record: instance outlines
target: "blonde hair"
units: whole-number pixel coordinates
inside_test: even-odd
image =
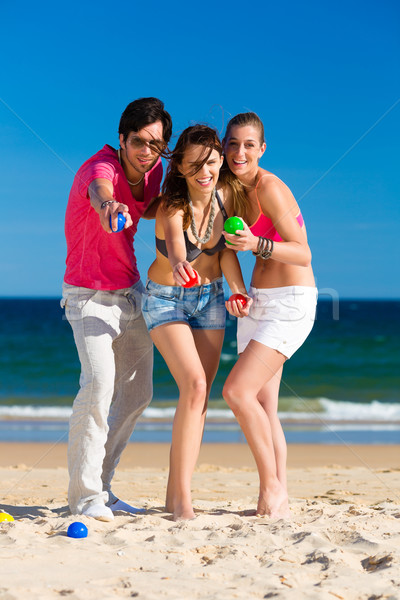
[[[260,118],[256,113],[252,112],[248,112],[244,113],[240,113],[232,118],[227,125],[226,132],[224,137],[224,141],[229,137],[231,128],[234,126],[244,127],[242,126],[252,126],[259,131],[260,139],[260,145],[264,144],[265,142],[264,126]]]
[[[233,211],[234,215],[240,217],[244,218],[246,214],[247,198],[243,186],[240,181],[230,170],[227,164],[225,158],[220,172],[219,179],[220,183],[224,186],[229,186],[232,192],[233,204]]]
[[[220,179],[222,183],[226,182],[231,188],[233,192],[233,198],[234,214],[245,219],[248,202],[244,188],[240,181],[230,170],[225,159],[221,170]],[[241,127],[246,126],[252,126],[258,130],[260,138],[260,145],[265,144],[264,130],[263,123],[256,113],[252,112],[247,112],[245,113],[241,113],[235,116],[228,122],[225,135],[223,141],[223,145],[228,138],[229,138],[232,126],[237,126]]]

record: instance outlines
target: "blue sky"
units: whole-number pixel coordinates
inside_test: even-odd
[[[400,225],[399,129],[400,119],[400,6],[397,0],[369,1],[254,2],[244,5],[229,3],[141,3],[71,2],[67,4],[22,2],[2,5],[0,116],[1,153],[0,296],[59,296],[64,272],[65,246],[63,227],[65,207],[75,170],[106,143],[116,146],[119,117],[127,104],[137,97],[159,96],[173,117],[175,134],[193,122],[206,122],[223,132],[227,119],[239,112],[254,110],[264,121],[268,146],[261,165],[279,176],[289,185],[299,202],[306,221],[317,282],[322,296],[400,298],[398,229]],[[154,255],[154,222],[142,222],[135,242],[138,261],[143,280]],[[253,259],[250,254],[241,260],[248,283]]]

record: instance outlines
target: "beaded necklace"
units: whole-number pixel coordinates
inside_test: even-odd
[[[188,194],[188,203],[191,216],[191,230],[195,239],[201,244],[205,244],[210,240],[213,227],[214,219],[215,219],[216,189],[214,188],[212,192],[211,199],[211,204],[209,218],[206,230],[204,236],[200,239],[197,229],[194,216],[193,205],[189,193]]]

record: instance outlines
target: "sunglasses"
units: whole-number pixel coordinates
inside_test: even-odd
[[[140,149],[144,147],[144,146],[148,146],[153,152],[160,153],[166,148],[166,143],[162,140],[155,140],[157,139],[149,140],[145,140],[139,136],[135,136],[128,137],[127,143],[135,149]]]

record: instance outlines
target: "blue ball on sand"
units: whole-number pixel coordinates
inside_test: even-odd
[[[88,529],[87,528],[83,523],[79,522],[74,522],[69,525],[67,532],[67,536],[73,538],[83,538],[87,537],[88,533]]]

